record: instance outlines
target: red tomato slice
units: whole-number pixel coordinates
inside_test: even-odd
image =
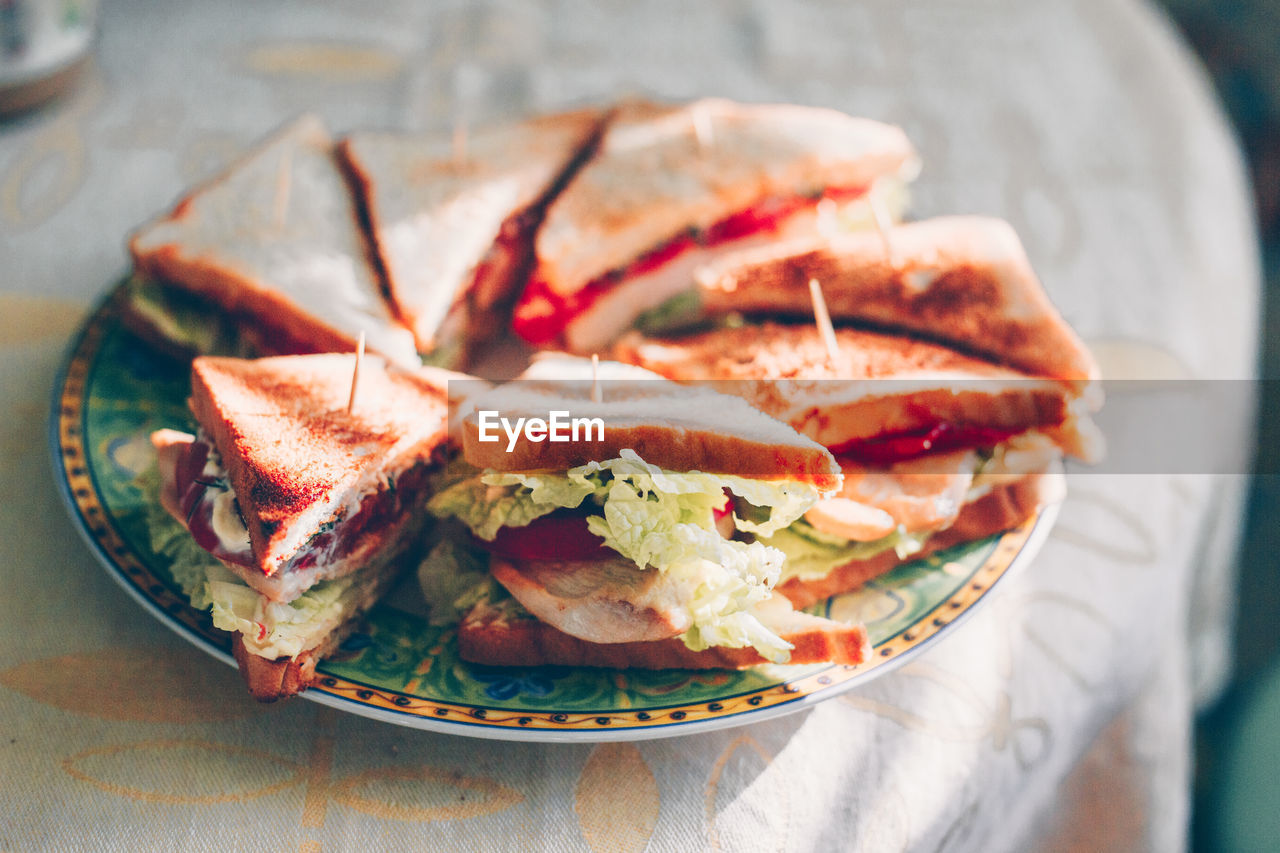
[[[623,273],[624,277],[638,276],[652,271],[672,261],[687,250],[695,248],[698,244],[694,237],[687,233],[683,233],[638,258],[627,267]]]
[[[726,500],[723,506],[718,509],[713,509],[714,520],[717,522],[731,515],[734,510],[732,499],[726,491]]]
[[[615,275],[606,275],[589,282],[584,288],[572,294],[562,295],[555,293],[547,282],[540,278],[532,278],[526,286],[514,310],[512,328],[514,332],[528,343],[535,346],[547,346],[562,343],[562,336],[571,319],[584,311],[613,286],[617,279]]]
[[[545,281],[535,277],[528,282],[515,308],[512,327],[517,335],[532,345],[545,346],[558,343],[570,321],[584,311],[622,278],[637,276],[665,266],[688,250],[701,246],[712,247],[731,241],[780,228],[787,218],[802,210],[815,206],[823,197],[845,202],[865,194],[866,187],[829,188],[818,197],[788,196],[768,199],[755,206],[724,218],[698,234],[683,232],[638,258],[625,268],[611,271],[598,277],[573,294],[561,295],[553,292]]]
[[[505,559],[526,562],[546,560],[562,561],[599,560],[616,557],[617,553],[603,544],[603,540],[589,531],[586,521],[587,515],[596,513],[580,510],[562,510],[540,518],[523,527],[501,527],[493,541],[474,540],[479,546]],[[713,511],[717,522],[733,513],[732,500],[726,500],[723,507]]]
[[[705,246],[714,246],[767,231],[778,229],[784,220],[803,209],[814,206],[817,201],[804,197],[797,196],[769,200],[762,204],[722,219],[706,230],[702,241]]]
[[[492,553],[509,560],[530,562],[544,560],[567,561],[607,559],[617,554],[603,544],[603,540],[588,531],[585,512],[575,511],[559,511],[550,515],[542,517],[523,527],[502,527],[492,542],[477,540],[480,545]]]
[[[1019,431],[977,426],[959,426],[947,423],[940,423],[926,429],[856,441],[830,448],[833,454],[864,464],[877,465],[888,465],[922,456],[927,453],[960,449],[992,446],[1007,439]]]

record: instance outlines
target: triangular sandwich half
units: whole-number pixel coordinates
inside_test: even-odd
[[[520,122],[479,128],[459,140],[385,132],[356,132],[340,142],[341,153],[359,191],[375,249],[386,277],[392,301],[413,332],[419,349],[434,365],[457,366],[466,363],[469,350],[502,332],[502,317],[529,270],[534,235],[547,202],[588,152],[602,125],[606,112],[590,109],[541,116]]]
[[[364,358],[350,411],[354,356],[331,354],[245,360],[219,357],[200,357],[193,362],[190,407],[200,429],[195,435],[164,429],[151,436],[159,457],[161,504],[186,530],[156,525],[174,572],[198,606],[212,607],[214,625],[237,634],[235,651],[251,691],[257,698],[278,698],[306,685],[317,657],[325,655],[398,574],[426,525],[425,502],[429,478],[441,461],[448,435],[447,380],[460,376],[431,368],[407,371],[387,366],[374,355]]]
[[[333,142],[319,118],[308,114],[284,126],[223,172],[186,196],[170,213],[142,227],[129,243],[139,280],[132,314],[171,335],[200,336],[208,312],[188,311],[191,303],[210,305],[233,320],[237,331],[251,337],[257,350],[273,353],[337,352],[354,350],[362,332],[369,348],[404,366],[418,364],[413,337],[388,307],[360,224],[355,201],[334,153]],[[192,329],[181,329],[175,318],[193,312]],[[177,311],[169,305],[177,293]]]
[[[536,265],[515,310],[514,330],[532,344],[586,353],[602,350],[646,311],[691,288],[694,271],[717,256],[749,246],[767,244],[794,232],[811,232],[820,218],[837,228],[870,222],[869,199],[876,196],[890,212],[902,208],[903,185],[914,176],[917,163],[912,147],[899,128],[825,109],[787,105],[754,105],[711,99],[679,106],[633,103],[621,105],[606,129],[597,151],[550,205],[536,241]]]
[[[847,590],[911,557],[1013,527],[1062,494],[1056,473],[1065,454],[1092,461],[1102,455],[1103,440],[1090,415],[1102,401],[1092,356],[1047,299],[1010,227],[996,219],[942,218],[868,234],[798,240],[734,255],[704,269],[698,291],[705,317],[738,316],[738,323],[680,335],[647,338],[632,332],[615,346],[614,357],[682,382],[701,384],[739,396],[829,448],[840,462],[845,481],[839,493],[818,503],[800,520],[768,541],[789,554],[781,590],[799,606]],[[835,326],[833,354],[813,318],[810,279],[818,279]],[[789,326],[768,318],[789,318]]]

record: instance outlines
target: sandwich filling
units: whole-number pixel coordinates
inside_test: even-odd
[[[869,466],[846,456],[836,455],[845,477],[839,494],[817,502],[802,518],[762,541],[786,554],[787,558],[781,581],[818,579],[851,562],[866,560],[892,548],[901,560],[922,551],[931,536],[952,526],[964,508],[997,488],[1027,476],[1052,470],[1062,457],[1061,450],[1047,435],[1032,429],[993,445],[922,454],[888,465]]]
[[[285,323],[243,311],[230,311],[201,296],[142,273],[135,273],[126,287],[125,320],[139,333],[188,353],[244,356],[304,354],[326,349],[300,335]]]
[[[591,595],[631,612],[661,612],[660,627],[649,626],[646,640],[678,635],[691,650],[715,646],[752,647],[768,660],[785,661],[791,647],[753,615],[752,608],[769,597],[783,570],[784,553],[757,541],[743,541],[722,535],[728,518],[733,532],[768,537],[798,520],[820,497],[815,487],[800,482],[754,480],[730,475],[669,471],[648,463],[627,449],[618,458],[582,465],[563,472],[503,473],[471,469],[434,497],[428,506],[438,517],[459,519],[469,530],[474,542],[516,572],[494,574],[518,602],[562,631],[593,641],[623,641],[615,630],[597,632],[591,618],[569,606],[548,601],[544,595],[568,584],[591,586]],[[605,568],[590,577],[561,570],[565,563]]]
[[[882,179],[872,190],[866,187],[828,188],[816,194],[773,197],[718,221],[708,228],[688,228],[624,266],[604,273],[570,293],[558,292],[548,281],[536,276],[529,281],[514,311],[513,330],[533,346],[565,345],[572,351],[597,350],[634,323],[638,315],[655,308],[690,288],[696,270],[716,257],[788,237],[826,229],[845,230],[871,225],[870,193],[888,196],[887,203],[902,195],[902,182]]]
[[[370,563],[340,578],[318,579],[286,602],[262,594],[209,550],[199,544],[187,528],[161,507],[159,501],[151,501],[148,521],[152,550],[168,562],[171,576],[195,609],[208,610],[215,628],[240,634],[245,648],[252,654],[268,659],[292,658],[324,644],[334,631],[368,608],[385,587],[390,574],[385,563]]]
[[[513,291],[527,274],[533,260],[532,240],[543,213],[540,206],[519,211],[504,220],[494,241],[468,275],[469,284],[456,294],[446,313],[428,336],[429,322],[415,322],[425,364],[453,369],[468,362],[471,348],[477,341],[487,339],[501,324],[499,313],[505,307],[509,308]]]
[[[164,502],[177,510],[195,544],[222,563],[256,594],[273,603],[289,604],[319,582],[342,577],[358,570],[374,548],[382,548],[398,537],[412,507],[419,505],[428,484],[428,467],[417,464],[385,479],[385,487],[354,496],[329,519],[320,524],[293,557],[269,574],[251,549],[248,529],[240,512],[236,494],[212,441],[202,433],[196,436],[175,435],[175,442],[163,452],[173,461],[161,465],[161,487]],[[392,536],[365,536],[372,531],[391,531]]]

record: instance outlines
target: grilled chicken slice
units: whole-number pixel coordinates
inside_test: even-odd
[[[627,558],[584,561],[533,561],[515,565],[495,556],[489,563],[492,574],[522,606],[541,620],[567,634],[595,643],[614,643],[658,640],[677,636],[692,626],[691,617],[684,603],[690,600],[692,591],[683,589],[682,584],[656,569],[640,569]]]

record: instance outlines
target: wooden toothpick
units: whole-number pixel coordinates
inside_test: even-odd
[[[273,223],[276,228],[283,228],[287,218],[291,192],[292,152],[290,148],[285,148],[282,154],[277,174],[273,210]]]
[[[355,362],[352,377],[349,397],[346,410],[348,414],[352,412],[356,396],[362,360],[365,348],[365,332],[361,331],[358,341],[355,356]]]
[[[453,164],[456,169],[462,169],[466,165],[468,158],[468,130],[465,118],[459,117],[454,125],[452,136],[452,146]]]
[[[830,242],[836,235],[838,230],[836,221],[837,211],[836,203],[831,198],[824,198],[817,203],[816,210],[816,227],[821,238]]]
[[[591,399],[594,403],[602,403],[602,393],[599,380],[599,358],[597,354],[592,354],[592,376]]]
[[[892,222],[881,195],[873,189],[868,195],[868,199],[875,225],[881,237],[890,266],[896,269],[899,265],[898,260],[891,237]]]
[[[712,126],[711,117],[706,108],[705,104],[699,103],[693,107],[692,118],[695,135],[700,150],[705,151],[709,150],[714,143],[714,135]]]
[[[834,330],[820,285],[816,278],[810,278],[809,286],[815,321],[827,351],[829,361],[833,366],[837,363],[838,353],[838,346]]]

